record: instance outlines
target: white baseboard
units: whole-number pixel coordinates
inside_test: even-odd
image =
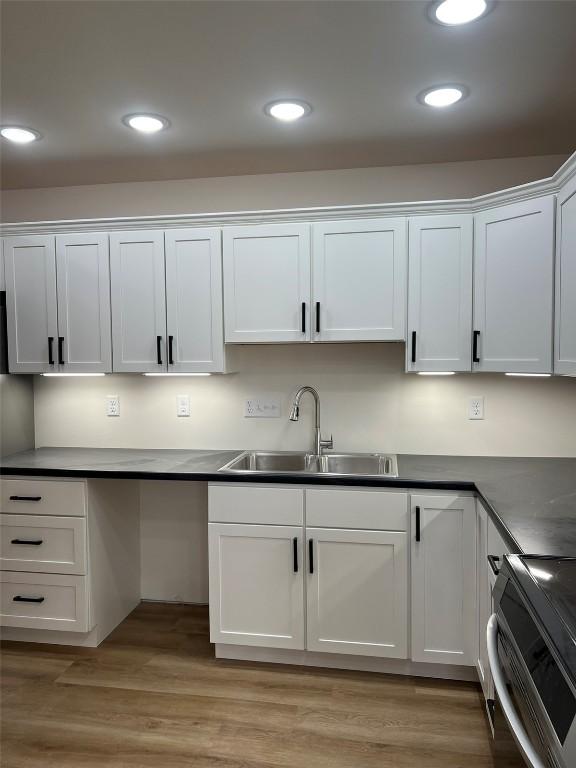
[[[309,666],[402,675],[478,682],[476,668],[472,666],[458,666],[417,662],[409,660],[390,659],[304,651],[261,648],[256,647],[220,644],[215,644],[215,654],[217,658],[248,661]]]

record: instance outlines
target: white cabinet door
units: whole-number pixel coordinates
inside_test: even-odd
[[[7,237],[4,244],[6,291],[9,370],[13,373],[37,373],[58,371],[56,348],[58,332],[57,323],[55,237],[48,235]]]
[[[407,533],[340,529],[306,528],[308,543],[307,610],[307,650],[315,651],[397,658],[407,658],[407,581]]]
[[[108,235],[100,233],[59,235],[56,238],[57,289],[58,305],[58,351],[62,356],[59,361],[61,371],[78,372],[110,372],[112,367],[111,338],[110,285]]]
[[[165,236],[166,258],[166,286],[168,353],[168,372],[222,372],[224,368],[224,352],[222,302],[221,236],[219,229],[187,229],[166,231]]]
[[[556,217],[556,296],[555,373],[576,375],[576,178],[573,178],[558,195]]]
[[[310,339],[310,234],[308,225],[288,224],[235,227],[223,229],[224,296],[225,316],[225,338],[227,342],[286,342],[305,341]]]
[[[302,527],[209,523],[209,570],[210,634],[212,642],[229,644],[289,649],[304,649],[304,594],[302,536]]]
[[[408,336],[406,348],[406,371],[471,371],[472,293],[473,222],[472,215],[457,215],[423,216],[410,219],[409,228]]]
[[[549,196],[488,210],[475,216],[474,297],[474,350],[473,369],[477,371],[510,372],[550,372],[552,363],[553,295],[554,259],[554,197]]]
[[[412,495],[411,500],[412,522],[412,657],[414,661],[462,665],[475,665],[477,659],[476,558],[476,527],[475,500],[471,497],[437,496],[422,496]]]
[[[112,307],[113,372],[154,372],[167,370],[164,243],[163,232],[152,231],[110,233],[111,300]]]
[[[405,339],[407,241],[407,220],[403,218],[320,223],[313,226],[313,339],[320,341],[389,341]]]

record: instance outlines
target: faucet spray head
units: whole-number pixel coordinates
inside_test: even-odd
[[[292,421],[298,421],[299,417],[299,407],[297,404],[293,404],[289,418]]]

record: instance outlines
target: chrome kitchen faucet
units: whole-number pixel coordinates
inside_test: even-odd
[[[299,421],[299,409],[302,396],[308,391],[314,399],[315,405],[315,418],[314,441],[313,453],[317,456],[322,455],[324,449],[333,449],[333,436],[331,435],[330,439],[322,439],[321,435],[320,420],[320,398],[317,390],[309,386],[303,386],[299,388],[294,397],[289,419],[293,421]]]

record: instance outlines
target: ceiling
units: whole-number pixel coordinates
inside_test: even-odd
[[[42,132],[43,140],[23,147],[2,141],[3,187],[14,188],[197,177],[451,161],[542,154],[567,154],[576,149],[576,0],[500,0],[484,18],[463,27],[443,27],[428,20],[428,3],[412,0],[386,2],[269,0],[261,1],[107,0],[2,0],[2,40],[1,123],[30,126]],[[470,96],[452,108],[437,110],[422,106],[415,97],[427,86],[457,82],[470,87]],[[279,98],[300,98],[313,105],[313,114],[295,123],[283,124],[264,115],[263,104]],[[123,126],[121,116],[138,111],[161,113],[172,121],[171,129],[153,136],[140,135]]]

